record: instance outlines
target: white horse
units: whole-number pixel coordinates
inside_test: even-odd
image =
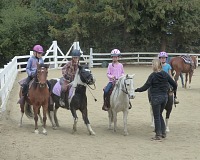
[[[110,109],[108,110],[109,124],[109,129],[111,129],[111,124],[114,120],[114,132],[116,132],[117,122],[117,113],[121,111],[123,111],[124,132],[125,137],[127,134],[128,136],[127,123],[127,118],[129,109],[132,107],[130,101],[130,99],[134,99],[135,98],[134,83],[133,79],[134,75],[128,75],[128,74],[119,78],[116,83],[112,92],[110,99]]]

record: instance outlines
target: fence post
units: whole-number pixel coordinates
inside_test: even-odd
[[[93,68],[93,48],[90,48],[90,53],[89,66],[91,68]]]
[[[58,65],[57,60],[58,62],[57,58],[58,54],[57,55],[57,50],[58,46],[57,45],[57,41],[53,41],[53,49],[54,61],[55,67],[57,70],[58,67]]]

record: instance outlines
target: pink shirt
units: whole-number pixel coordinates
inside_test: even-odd
[[[117,64],[113,63],[109,63],[107,71],[107,77],[108,77],[110,82],[113,82],[112,76],[115,76],[115,79],[119,79],[123,74],[124,76],[124,69],[122,64],[120,63],[115,63]]]

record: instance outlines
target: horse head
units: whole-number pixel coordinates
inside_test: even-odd
[[[88,66],[79,66],[79,72],[80,78],[82,82],[87,84],[88,85],[93,85],[95,83],[95,79],[92,74],[91,71],[92,70],[89,70]]]
[[[115,85],[119,85],[121,84],[122,91],[126,94],[128,95],[129,99],[134,99],[135,97],[135,93],[134,84],[133,80],[134,74],[133,75],[129,75],[127,74],[126,76],[122,76],[118,81],[118,84]]]
[[[126,89],[130,99],[134,99],[135,98],[135,94],[134,83],[133,78],[135,74],[131,75],[129,75],[127,74],[124,83],[125,81],[125,85],[127,89]]]
[[[46,87],[46,86],[47,82],[46,84],[48,73],[49,63],[48,65],[44,64],[39,64],[38,62],[37,67],[37,80],[39,84],[39,87],[44,88],[42,87]]]

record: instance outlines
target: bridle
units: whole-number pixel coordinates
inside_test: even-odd
[[[36,83],[38,83],[40,88],[45,88],[43,87],[47,86],[47,81],[46,79],[45,83],[41,83],[39,76],[38,72],[39,73],[40,72],[44,72],[48,73],[45,67],[41,67],[41,68],[37,70],[37,79]]]

